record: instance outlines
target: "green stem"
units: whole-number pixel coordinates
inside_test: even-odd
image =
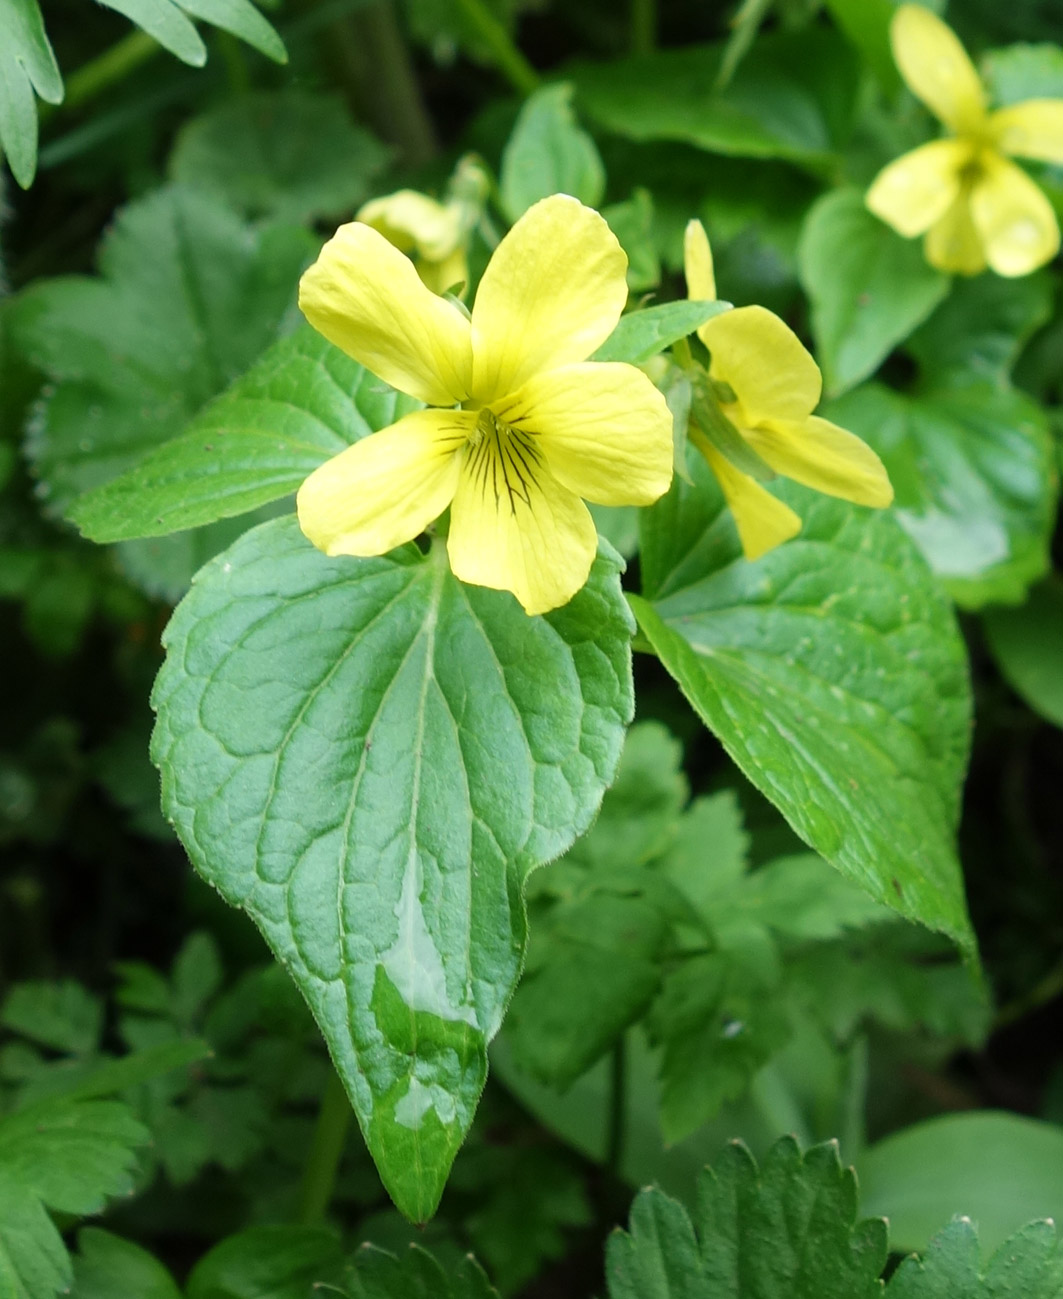
[[[304,1170],[299,1196],[298,1221],[305,1225],[315,1225],[322,1221],[330,1203],[352,1113],[350,1103],[335,1069],[330,1066],[329,1075],[324,1088],[310,1150]]]
[[[68,109],[79,107],[127,77],[130,73],[161,51],[162,47],[144,32],[137,30],[122,39],[108,49],[73,72],[67,80],[63,107]]]
[[[625,1039],[621,1037],[614,1047],[611,1059],[611,1079],[609,1119],[606,1148],[606,1166],[618,1180],[621,1175],[620,1169],[624,1151],[624,1137],[626,1125],[627,1095],[627,1060]]]
[[[540,84],[538,73],[513,42],[504,26],[485,5],[482,0],[457,0],[457,7],[469,25],[490,52],[495,65],[519,94],[528,95],[534,92]]]
[[[657,29],[657,11],[656,0],[631,0],[630,19],[630,34],[629,38],[631,54],[651,53],[656,47]]]

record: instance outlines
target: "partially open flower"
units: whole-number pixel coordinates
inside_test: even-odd
[[[734,517],[745,555],[753,560],[801,531],[800,517],[759,482],[781,475],[833,496],[873,507],[888,506],[894,493],[881,460],[859,437],[812,413],[820,400],[822,381],[818,365],[791,329],[775,314],[759,306],[745,306],[715,316],[698,329],[698,336],[710,352],[710,372],[696,387],[689,432],[691,442],[702,452],[717,478]],[[711,249],[700,221],[689,222],[685,239],[685,267],[689,297],[697,299],[716,298]]]
[[[947,25],[921,5],[905,4],[896,11],[890,29],[895,60],[908,86],[949,130],[948,136],[917,148],[888,165],[873,182],[866,199],[869,209],[907,238],[924,234],[926,259],[940,270],[974,275],[988,266],[1002,276],[1024,276],[1050,260],[1060,248],[1060,232],[1052,205],[1031,178],[1005,154],[1063,164],[1063,99],[1034,99],[988,113],[983,84],[957,37]]]
[[[610,505],[651,503],[668,489],[672,471],[672,421],[664,397],[633,365],[586,361],[613,330],[626,302],[626,256],[603,218],[572,197],[556,195],[532,206],[499,244],[482,278],[471,315],[425,288],[409,260],[367,224],[355,222],[340,228],[302,279],[299,304],[307,318],[325,337],[395,387],[432,406],[352,445],[316,470],[298,491],[299,522],[312,543],[331,555],[379,555],[414,538],[450,506],[448,549],[453,572],[465,582],[512,591],[530,615],[565,604],[586,582],[598,545],[597,531],[583,499]]]

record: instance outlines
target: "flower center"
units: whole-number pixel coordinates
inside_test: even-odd
[[[486,406],[479,413],[477,423],[468,440],[465,468],[485,496],[493,492],[496,506],[507,504],[511,512],[516,516],[518,500],[531,509],[531,488],[537,485],[542,473],[543,459],[535,443],[536,435],[516,428],[501,420]]]

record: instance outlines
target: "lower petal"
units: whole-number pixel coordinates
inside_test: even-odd
[[[721,455],[713,449],[706,447],[703,452],[718,481],[734,518],[746,559],[755,560],[800,532],[802,524],[798,515],[753,479],[737,470]]]
[[[850,432],[820,417],[811,416],[803,421],[773,421],[760,428],[743,430],[743,434],[757,453],[778,473],[821,492],[859,504],[881,508],[893,501],[893,489],[881,460],[867,444]]]
[[[509,397],[492,406],[499,418],[533,438],[552,475],[566,488],[587,500],[606,505],[648,505],[664,494],[670,485],[673,465],[673,420],[664,397],[644,373],[627,364],[589,362],[560,368],[534,376]]]
[[[989,125],[999,149],[1003,152],[1059,165],[1063,163],[1063,99],[1037,99],[1027,101],[998,110],[990,116]]]
[[[932,266],[948,273],[971,275],[980,273],[986,266],[986,260],[979,234],[973,223],[968,195],[964,193],[959,196],[944,216],[927,232],[924,249],[927,260]]]
[[[1016,277],[1028,274],[1051,260],[1060,247],[1060,231],[1051,203],[1030,177],[1018,165],[992,154],[986,161],[981,178],[974,186],[971,197],[971,214],[985,251],[986,260],[992,269],[1002,276]]]
[[[589,512],[579,497],[555,481],[540,464],[535,477],[515,475],[513,465],[494,455],[471,456],[467,454],[452,505],[448,544],[452,572],[463,582],[512,592],[529,615],[542,614],[567,603],[586,583],[597,549],[597,532]]]
[[[457,487],[461,461],[459,453],[475,426],[476,416],[467,412],[427,410],[412,413],[391,426],[357,442],[318,468],[303,484],[296,497],[300,527],[313,544],[330,555],[381,555],[419,535],[449,505]]]
[[[869,210],[906,238],[922,234],[943,217],[960,192],[960,171],[970,157],[970,147],[954,139],[934,141],[903,155],[880,172],[868,190],[865,201]]]

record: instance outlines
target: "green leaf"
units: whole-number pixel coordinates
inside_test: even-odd
[[[171,533],[249,511],[291,494],[316,467],[358,439],[391,423],[420,404],[386,386],[306,325],[277,343],[243,377],[193,419],[186,432],[152,451],[133,469],[80,498],[69,514],[93,541],[113,541]]]
[[[602,214],[619,241],[628,258],[627,281],[629,289],[633,294],[644,293],[656,288],[661,282],[661,267],[654,236],[654,210],[652,196],[647,189],[637,188],[629,199],[602,209]]]
[[[826,0],[826,7],[840,28],[864,57],[885,90],[893,91],[899,87],[901,79],[893,58],[888,29],[896,8],[891,0]]]
[[[210,1045],[201,1038],[187,1038],[157,1044],[96,1066],[90,1072],[63,1093],[71,1098],[87,1099],[124,1092],[169,1073],[186,1068],[209,1057],[211,1053]]]
[[[63,100],[64,90],[61,75],[45,30],[37,0],[0,0],[0,146],[19,185],[26,190],[32,182],[36,171],[38,126],[34,93],[48,103],[57,104]]]
[[[683,300],[632,311],[622,316],[613,332],[594,354],[592,360],[637,364],[647,361],[681,339],[686,337],[711,318],[732,308],[730,303],[721,301],[695,301]]]
[[[932,1239],[923,1257],[905,1259],[891,1278],[885,1293],[888,1299],[951,1299],[955,1296],[974,1299],[1056,1299],[1063,1290],[1063,1254],[1054,1223],[1048,1221],[1030,1222],[1001,1244],[984,1269],[980,1265],[979,1234],[970,1220],[961,1217],[955,1220]]]
[[[287,63],[287,55],[284,45],[274,29],[250,0],[99,0],[107,7],[117,11],[141,28],[182,61],[193,66],[202,66],[206,60],[206,49],[193,24],[192,19],[204,21],[236,36],[277,63]]]
[[[1030,1219],[1063,1216],[1063,1128],[1004,1112],[969,1112],[932,1119],[892,1134],[864,1152],[857,1162],[864,1207],[870,1213],[889,1216],[892,1248],[899,1250],[923,1250],[941,1223],[960,1213],[976,1220],[984,1248],[994,1250]]]
[[[981,68],[994,103],[1001,106],[1033,99],[1063,97],[1063,51],[1058,44],[1046,42],[1042,44],[1017,44],[987,53],[981,63]]]
[[[34,1196],[28,1196],[21,1183],[9,1177],[0,1168],[0,1291],[6,1299],[51,1299],[60,1290],[69,1290],[72,1278],[71,1263],[61,1236],[39,1200]]]
[[[181,1293],[169,1272],[154,1256],[139,1246],[98,1228],[85,1228],[78,1234],[78,1254],[73,1258],[74,1282],[70,1293],[71,1299],[181,1299]]]
[[[256,1226],[221,1241],[193,1268],[186,1287],[187,1299],[302,1299],[320,1290],[324,1293],[343,1282],[344,1255],[337,1237],[331,1231],[307,1226]]]
[[[925,320],[949,291],[949,277],[927,265],[920,242],[903,239],[866,209],[862,192],[842,188],[822,196],[807,213],[799,247],[799,277],[812,303],[811,322],[827,394],[832,396],[848,390],[874,372],[892,349]]]
[[[510,221],[514,222],[535,202],[556,193],[572,195],[591,207],[598,207],[605,192],[605,169],[592,137],[578,127],[571,105],[573,88],[569,83],[560,83],[543,87],[527,99],[518,117],[512,134],[502,154],[500,182],[502,205]]]
[[[12,987],[0,1010],[0,1024],[45,1046],[70,1054],[87,1054],[97,1047],[102,1028],[103,1006],[100,999],[88,993],[82,985],[72,979],[59,982],[37,981],[18,984]]]
[[[633,1204],[629,1232],[615,1231],[607,1243],[606,1272],[610,1299],[733,1299],[871,1299],[880,1294],[879,1275],[887,1257],[886,1226],[880,1219],[856,1223],[857,1193],[852,1170],[842,1168],[834,1142],[814,1147],[803,1156],[793,1138],[785,1137],[773,1146],[760,1169],[741,1142],[729,1144],[699,1179],[695,1226],[681,1205],[653,1187],[641,1192]]]
[[[951,292],[923,325],[907,341],[905,348],[917,360],[924,378],[935,383],[951,380],[969,382],[972,377],[1004,386],[1025,342],[1052,315],[1052,285],[1047,271],[1013,280],[990,274],[954,280]]]
[[[970,702],[964,651],[950,607],[912,546],[891,519],[785,485],[777,494],[802,507],[802,535],[753,563],[745,561],[718,488],[698,459],[690,486],[677,479],[667,497],[644,513],[641,552],[645,598],[631,597],[642,630],[705,724],[716,734],[742,771],[779,809],[805,842],[877,900],[973,949],[953,839],[968,745]]]
[[[448,1275],[430,1254],[416,1245],[411,1245],[401,1258],[367,1244],[361,1247],[354,1259],[354,1275],[348,1291],[349,1299],[499,1299],[497,1294],[474,1259],[467,1257],[460,1262],[452,1275]],[[199,1299],[190,1294],[188,1299]]]
[[[992,602],[1015,602],[1048,569],[1050,536],[1055,519],[1058,477],[1052,440],[1042,408],[1016,389],[983,382],[967,382],[901,394],[876,383],[867,384],[828,406],[825,415],[864,438],[882,457],[896,492],[895,515],[960,606],[975,609]]]
[[[291,90],[273,94],[253,94],[231,99],[185,125],[178,136],[169,164],[175,182],[212,194],[248,216],[296,222],[351,212],[368,196],[372,180],[386,164],[389,151],[370,134],[355,125],[341,99]]]
[[[249,228],[215,199],[170,187],[128,206],[100,249],[100,278],[68,277],[36,283],[17,300],[11,319],[16,345],[54,381],[31,423],[27,449],[49,511],[65,515],[77,496],[135,466],[147,453],[182,431],[205,403],[241,374],[273,340],[294,326],[294,289],[300,268],[312,254],[316,242],[306,232],[288,227]],[[182,589],[195,569],[167,567],[164,559],[154,566],[139,555],[130,563],[142,579],[159,569],[161,587]],[[171,552],[186,565],[202,559],[194,548],[175,540]]]
[[[246,908],[303,992],[318,1019],[385,1183],[399,1207],[416,1221],[431,1215],[484,1083],[487,1043],[496,1032],[519,969],[525,933],[521,887],[529,870],[565,850],[590,821],[618,761],[624,726],[631,715],[630,624],[613,556],[599,556],[588,585],[570,604],[544,618],[526,618],[510,595],[461,585],[450,574],[438,542],[427,558],[411,546],[376,560],[326,559],[303,538],[293,518],[257,527],[204,569],[165,633],[168,655],[156,686],[153,755],[163,773],[163,804],[199,871],[232,903]]]
[[[1054,575],[1046,582],[1032,589],[1025,604],[1016,608],[999,608],[987,610],[983,616],[983,624],[991,651],[1006,680],[1039,715],[1063,728],[1063,664],[1060,657],[1060,648],[1063,644],[1063,581]]]
[[[724,90],[715,88],[724,46],[690,46],[593,65],[579,64],[570,69],[581,108],[602,127],[635,140],[672,140],[690,143],[710,152],[753,158],[781,158],[821,170],[849,132],[858,76],[857,61],[844,38],[829,29],[808,27],[804,31],[773,33],[758,40],[755,54],[747,58]]]

